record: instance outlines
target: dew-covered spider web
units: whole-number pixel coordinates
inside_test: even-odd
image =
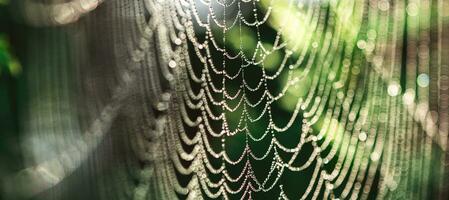
[[[24,65],[30,100],[24,110],[23,134],[26,168],[10,180],[31,185],[29,195],[38,198],[71,199],[87,198],[100,199],[445,199],[449,190],[447,173],[449,161],[447,146],[449,127],[449,2],[441,0],[141,0],[108,0],[39,1],[28,0],[18,3],[23,19],[28,25],[26,61]]]

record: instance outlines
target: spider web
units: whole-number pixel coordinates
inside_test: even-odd
[[[85,132],[73,134],[80,137],[83,146],[73,151],[81,155],[74,159],[71,151],[55,157],[64,170],[49,186],[53,186],[85,162],[101,163],[92,171],[103,171],[108,160],[120,166],[117,175],[111,176],[106,172],[98,187],[98,198],[121,197],[139,199],[212,198],[235,199],[365,199],[405,198],[409,199],[442,198],[444,185],[445,154],[448,129],[447,92],[448,69],[444,39],[443,1],[386,1],[240,0],[108,1],[93,9],[101,2],[92,0],[58,4],[47,9],[73,10],[73,12],[54,12],[49,19],[31,14],[26,16],[31,24],[51,24],[64,25],[79,20],[70,30],[81,30],[87,41],[69,47],[81,50],[73,54],[81,63],[74,63],[80,70],[80,93],[89,97],[79,99],[87,123],[75,127]],[[52,169],[46,156],[31,145],[39,167]],[[59,118],[38,115],[46,112],[35,108],[36,118]],[[70,157],[74,165],[64,166],[63,156]],[[117,159],[112,151],[118,146],[124,146]],[[88,158],[91,153],[107,159]],[[42,170],[27,172],[42,176]],[[109,188],[121,188],[110,194]],[[69,94],[55,94],[68,99]],[[59,43],[52,37],[48,42]],[[30,7],[43,5],[29,3]],[[56,141],[56,146],[64,143]]]

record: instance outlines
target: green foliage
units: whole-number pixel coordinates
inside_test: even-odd
[[[16,76],[20,74],[21,70],[21,66],[17,59],[12,55],[9,43],[7,38],[5,34],[0,33],[0,74],[5,73],[10,74],[8,75]]]

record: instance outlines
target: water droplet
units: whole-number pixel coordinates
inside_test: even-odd
[[[373,152],[370,157],[371,160],[374,161],[374,162],[379,160],[380,156],[378,152]]]
[[[409,3],[407,7],[406,6],[406,11],[409,16],[417,16],[419,11],[418,12],[418,8],[416,4],[417,3]]]
[[[178,38],[177,37],[174,41],[175,44],[177,45],[181,45],[182,44],[182,40]]]
[[[413,103],[415,98],[415,91],[412,89],[410,88],[406,90],[403,96],[403,98],[404,104],[409,105]]]
[[[378,2],[378,8],[382,11],[387,11],[390,7],[389,2],[386,0],[382,0]]]
[[[98,6],[99,2],[98,0],[82,0],[80,1],[79,2],[80,7],[84,12],[88,12],[94,9]]]
[[[174,68],[178,65],[177,64],[174,60],[171,60],[171,62],[170,60],[168,64],[170,68]]]
[[[393,82],[389,84],[387,91],[390,96],[397,96],[400,92],[401,88],[399,84],[395,82]]]
[[[361,133],[360,131],[359,137],[358,135],[359,140],[363,142],[366,141],[367,137],[367,134],[366,133],[362,131]]]
[[[366,42],[363,40],[359,40],[357,43],[357,47],[360,49],[365,49],[366,45]]]
[[[178,36],[182,39],[186,39],[186,35],[183,33],[182,33]]]
[[[428,75],[425,73],[421,73],[417,78],[417,82],[418,86],[423,87],[428,87],[429,85],[430,80]]]

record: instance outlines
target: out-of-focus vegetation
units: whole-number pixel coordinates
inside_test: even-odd
[[[0,0],[0,178],[13,173],[21,169],[21,158],[19,140],[19,119],[18,110],[20,102],[19,97],[21,85],[22,71],[22,67],[16,53],[15,47],[11,44],[15,26],[9,11],[9,0]],[[2,199],[2,193],[0,190],[0,199]]]
[[[7,74],[15,77],[19,75],[21,71],[21,66],[18,60],[12,55],[11,50],[10,44],[8,40],[8,38],[6,34],[1,34],[0,37],[0,73],[7,73]]]

